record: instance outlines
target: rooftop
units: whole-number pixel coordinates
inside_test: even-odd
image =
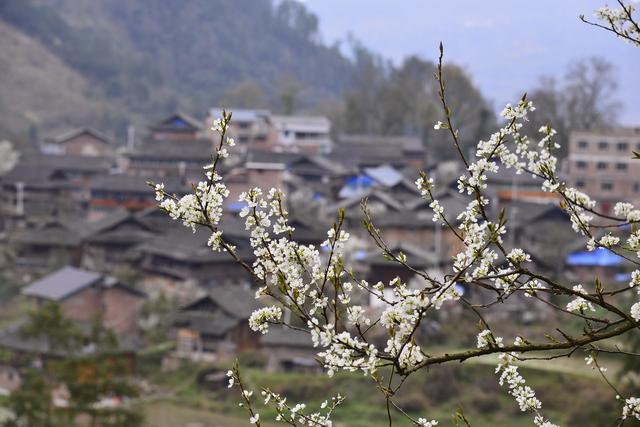
[[[69,296],[85,288],[94,284],[103,277],[101,274],[68,266],[60,269],[34,282],[23,290],[23,294],[29,296],[42,298],[55,301],[63,300]]]

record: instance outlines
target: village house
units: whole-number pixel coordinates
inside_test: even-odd
[[[350,176],[344,183],[338,194],[340,198],[349,198],[361,196],[371,189],[377,188],[393,195],[396,200],[403,201],[412,200],[421,195],[414,182],[413,175],[418,176],[411,173],[413,180],[407,177],[400,171],[388,164],[385,164],[374,167],[367,167],[362,169],[358,174]]]
[[[161,230],[152,226],[140,215],[123,209],[107,214],[104,218],[86,225],[88,229],[82,241],[82,266],[95,271],[109,271],[119,267],[127,267],[131,265],[133,256],[132,249],[157,235]]]
[[[183,141],[195,140],[199,138],[203,130],[203,126],[201,122],[187,114],[180,112],[176,112],[154,124],[150,128],[151,139],[156,140]]]
[[[14,264],[18,273],[29,275],[33,273],[46,271],[54,267],[65,265],[79,266],[82,259],[82,239],[87,231],[82,220],[76,217],[66,217],[56,216],[42,223],[31,223],[26,227],[13,230],[7,234],[7,243],[12,246]]]
[[[175,140],[146,140],[132,151],[126,155],[125,169],[128,174],[144,177],[179,177],[183,179],[203,179],[203,166],[211,162],[214,145],[210,139],[196,139],[194,140],[180,140],[178,144]]]
[[[226,110],[232,112],[232,118],[227,131],[227,136],[232,137],[238,145],[238,150],[273,150],[277,137],[277,132],[272,123],[271,114],[268,110],[256,109],[235,109],[231,108]],[[212,127],[214,120],[221,119],[223,110],[222,108],[211,108],[206,121],[208,129]],[[216,141],[219,139],[219,135],[211,133],[210,138]]]
[[[259,333],[251,331],[248,325],[248,320],[252,312],[261,306],[254,297],[254,292],[249,287],[237,284],[227,284],[211,288],[207,294],[184,306],[173,316],[172,325],[172,334],[176,341],[176,356],[199,360],[205,359],[214,360],[226,359],[242,352],[259,348]]]
[[[330,137],[331,127],[331,123],[326,117],[318,116],[272,116],[272,123],[277,133],[277,137],[275,145],[275,151],[282,151],[297,152],[309,154],[320,154],[330,152],[333,144]]]
[[[135,175],[123,174],[96,177],[88,184],[90,195],[88,205],[88,216],[91,221],[104,217],[107,213],[124,208],[133,211],[146,209],[157,205],[153,189],[147,184],[147,180],[152,179]],[[176,177],[169,177],[157,181],[164,183],[166,192],[180,196],[190,193],[192,189],[187,181]]]
[[[366,279],[372,284],[381,281],[384,283],[388,283],[397,277],[404,283],[408,283],[416,276],[415,272],[408,269],[399,263],[387,259],[383,254],[382,249],[376,247],[365,253],[359,260],[368,267]],[[391,253],[397,256],[402,253],[406,256],[406,264],[418,271],[425,271],[431,268],[439,268],[442,260],[437,257],[435,253],[405,242],[400,242],[389,244],[388,248]]]
[[[280,326],[271,326],[268,334],[260,336],[260,351],[266,358],[265,370],[268,372],[292,372],[315,373],[322,372],[323,368],[316,360],[317,354],[317,348],[314,348],[310,335],[305,332]]]
[[[64,155],[91,156],[97,156],[110,157],[114,155],[115,149],[113,142],[104,133],[92,128],[85,127],[72,130],[61,135],[43,140],[40,144],[40,148],[43,154]]]
[[[66,212],[80,212],[85,209],[89,196],[88,186],[91,180],[99,176],[106,176],[112,172],[115,165],[113,159],[102,157],[88,157],[73,155],[48,155],[23,153],[19,159],[19,163],[8,173],[1,177],[2,194],[6,207],[14,206],[14,222],[19,222],[21,218],[50,217],[53,213]]]
[[[246,285],[250,283],[250,276],[244,268],[232,259],[228,253],[213,251],[207,244],[210,234],[204,229],[195,233],[178,223],[164,232],[132,249],[135,254],[134,266],[141,274],[140,285],[153,299],[161,294],[181,300],[190,299],[218,286],[227,284]],[[232,218],[227,218],[224,223],[229,227],[224,229],[226,238],[236,245],[239,257],[248,262],[252,261],[253,255],[248,245],[248,238],[243,235],[244,227],[236,232],[232,223]]]
[[[463,244],[453,231],[438,221],[433,221],[433,213],[424,199],[415,195],[413,198],[408,198],[402,203],[394,198],[394,204],[388,206],[381,203],[385,198],[380,201],[373,197],[374,205],[370,200],[368,204],[374,227],[380,230],[382,237],[389,246],[406,244],[430,253],[434,253],[438,259],[437,265],[443,265],[450,262],[451,257],[463,249]],[[455,192],[446,190],[435,195],[445,212],[461,212],[468,201]],[[353,203],[348,211],[356,218],[363,216]],[[364,231],[352,230],[366,239],[368,238]],[[367,195],[370,199],[375,195],[386,194],[376,191]],[[454,218],[449,218],[450,223],[455,227],[458,221]],[[392,209],[397,205],[401,205],[403,209]],[[355,220],[353,226],[357,226]]]
[[[425,149],[420,138],[407,136],[390,136],[347,134],[342,134],[337,136],[331,156],[335,160],[343,163],[347,166],[362,168],[379,166],[385,164],[401,169],[408,167],[417,170],[424,166],[425,156]]]
[[[68,319],[83,323],[91,322],[98,318],[102,321],[103,326],[119,334],[135,335],[138,330],[137,322],[140,310],[146,298],[144,293],[128,285],[122,283],[113,277],[69,266],[66,266],[35,281],[23,289],[22,293],[37,307],[47,302],[59,303],[63,314]]]

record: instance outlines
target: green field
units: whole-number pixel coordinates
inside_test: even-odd
[[[473,427],[503,426],[510,427],[533,425],[531,416],[520,412],[512,398],[499,385],[493,370],[494,360],[487,358],[475,362],[436,367],[432,372],[421,372],[409,380],[397,397],[397,403],[413,415],[440,420],[439,426],[453,426],[452,416],[458,407],[462,406]],[[521,371],[543,403],[543,414],[559,425],[581,427],[614,425],[619,409],[616,404],[613,391],[600,381],[596,372],[586,367],[581,356],[577,355],[572,358],[552,362],[536,361]],[[173,373],[157,374],[158,391],[167,390],[165,394],[147,401],[143,404],[148,426],[167,427],[230,427],[248,425],[247,416],[243,409],[238,407],[237,389],[201,390],[195,378],[204,365],[188,365]],[[308,408],[317,408],[326,397],[340,393],[349,397],[335,414],[335,425],[347,427],[386,426],[388,422],[383,396],[372,386],[370,379],[357,374],[340,374],[331,379],[322,375],[298,374],[268,374],[256,368],[243,370],[244,382],[257,390],[264,385],[288,397],[290,404],[308,402]],[[269,408],[258,407],[262,420],[274,419],[275,413]],[[395,425],[408,425],[399,417],[394,417]]]

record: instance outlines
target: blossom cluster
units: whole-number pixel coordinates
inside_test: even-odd
[[[515,399],[521,411],[535,413],[534,424],[540,427],[557,427],[542,416],[539,411],[542,407],[540,400],[536,397],[535,392],[530,386],[526,384],[526,381],[519,372],[518,368],[515,364],[517,357],[516,353],[512,352],[504,352],[499,355],[500,362],[496,368],[496,374],[500,374],[498,383],[502,386],[507,385],[509,392]],[[490,330],[486,329],[478,333],[477,342],[478,348],[495,347],[504,347],[504,345],[502,337],[495,337]],[[519,336],[514,342],[514,346],[522,346],[526,343]]]
[[[633,15],[636,10],[636,6],[632,3],[627,4],[623,4],[618,8],[612,8],[607,6],[597,9],[595,14],[598,19],[604,22],[607,27],[621,38],[638,46],[640,46],[640,29],[634,20]]]

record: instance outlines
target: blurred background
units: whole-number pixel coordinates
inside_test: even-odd
[[[438,182],[437,196],[447,212],[459,212],[467,203],[455,188],[462,169],[446,133],[432,127],[443,118],[434,77],[440,40],[445,44],[444,78],[465,155],[501,125],[500,111],[526,94],[537,106],[523,132],[536,138],[539,127],[550,123],[557,129],[562,178],[591,194],[607,213],[615,200],[640,201],[640,165],[631,158],[640,148],[640,50],[578,20],[604,4],[596,0],[535,1],[327,0],[0,0],[0,426],[84,426],[233,427],[247,424],[247,418],[226,386],[225,372],[238,357],[252,386],[269,385],[292,400],[320,404],[329,390],[353,396],[336,415],[339,426],[373,426],[385,419],[384,406],[361,375],[322,375],[308,336],[279,328],[264,336],[248,330],[247,319],[259,303],[253,299],[255,284],[244,270],[207,246],[208,233],[193,234],[161,212],[147,181],[164,182],[168,192],[182,196],[200,179],[217,139],[210,127],[226,108],[234,113],[229,133],[238,143],[220,170],[231,193],[225,207],[225,235],[237,246],[243,261],[254,261],[243,224],[237,219],[239,194],[252,186],[284,188],[297,240],[319,246],[340,208],[353,238],[348,261],[359,276],[373,283],[398,278],[420,288],[419,277],[386,262],[362,227],[361,199],[367,196],[374,221],[394,252],[403,252],[412,266],[440,277],[451,270],[451,258],[460,248],[452,232],[439,225],[413,183],[422,170]],[[502,170],[488,181],[492,216],[504,208],[512,231],[508,245],[521,247],[531,255],[536,269],[555,278],[592,286],[597,275],[604,284],[624,286],[632,269],[623,258],[604,251],[587,252],[555,197],[541,191],[536,179]],[[447,421],[460,404],[476,426],[520,426],[526,421],[492,374],[496,360],[488,358],[417,375],[398,398],[408,413]],[[567,426],[601,426],[616,418],[615,395],[578,356],[555,363],[532,363],[525,373],[554,421]],[[444,310],[428,319],[416,337],[432,352],[445,352],[476,345],[477,321],[470,312]],[[490,314],[498,324],[497,333],[512,336],[526,326],[534,339],[564,318],[539,301],[515,297]],[[630,388],[637,389],[637,361],[605,360],[612,374]],[[476,303],[487,301],[487,294],[460,283],[459,290]],[[360,294],[361,303],[373,316],[380,311],[380,303]],[[640,342],[636,333],[621,343],[640,351]],[[568,318],[565,331],[579,333],[582,324]]]

